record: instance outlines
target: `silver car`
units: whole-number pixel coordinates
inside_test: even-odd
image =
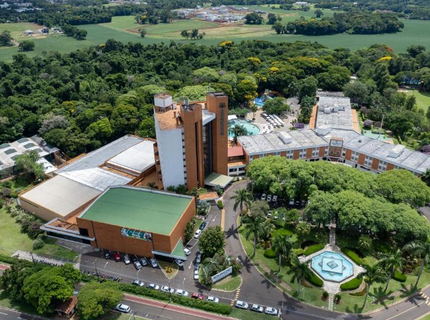
[[[263,309],[264,310],[262,306],[256,304],[252,304],[251,308],[251,312],[252,311],[260,313],[263,313]]]
[[[275,308],[271,307],[266,307],[264,313],[270,315],[278,316],[279,315],[279,311]]]
[[[243,301],[237,300],[235,304],[235,307],[242,309],[248,309],[249,306],[248,303],[247,303]]]
[[[187,297],[189,295],[188,292],[182,289],[177,289],[175,293],[175,294]]]
[[[131,309],[128,305],[122,304],[118,304],[115,309],[116,310],[123,313],[128,313],[132,310]]]
[[[168,292],[173,293],[174,293],[175,290],[174,289],[169,287],[170,286],[162,286],[160,290],[163,292],[170,293]]]

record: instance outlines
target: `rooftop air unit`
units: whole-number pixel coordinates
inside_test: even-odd
[[[163,93],[159,94],[154,96],[154,105],[159,108],[163,108],[162,109],[170,107],[173,104],[172,97],[171,95]]]
[[[396,146],[392,148],[389,152],[389,153],[388,157],[396,158],[400,156],[403,152],[405,148],[405,146],[401,145],[396,145]]]
[[[324,113],[326,114],[330,114],[331,112],[331,108],[327,107],[325,108],[324,109]]]
[[[285,144],[289,144],[293,142],[293,138],[292,137],[289,133],[285,132],[278,132],[278,136],[281,141]]]
[[[326,125],[323,125],[319,126],[316,130],[317,134],[320,136],[324,136],[331,132],[331,127]]]

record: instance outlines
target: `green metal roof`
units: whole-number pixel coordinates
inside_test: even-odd
[[[177,222],[191,201],[191,197],[182,196],[141,188],[119,187],[115,187],[109,189],[96,200],[81,216],[81,218],[99,222],[147,232],[160,234],[169,235]]]
[[[233,179],[232,177],[220,174],[215,173],[211,173],[205,180],[205,185],[208,185],[213,187],[218,186],[222,188],[224,188],[229,184],[230,184]]]
[[[152,253],[156,255],[159,255],[171,258],[185,260],[187,259],[187,256],[185,255],[183,241],[182,243],[182,238],[180,238],[174,249],[171,253],[161,252],[162,251],[153,250]]]

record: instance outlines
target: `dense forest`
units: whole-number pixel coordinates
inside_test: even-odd
[[[0,143],[39,133],[49,142],[59,147],[71,156],[94,149],[126,133],[135,133],[145,136],[154,136],[152,109],[153,94],[164,91],[171,92],[176,98],[187,97],[191,100],[203,99],[208,89],[225,91],[230,99],[231,109],[238,110],[267,88],[287,97],[299,96],[303,108],[299,121],[308,122],[317,87],[326,90],[343,90],[359,107],[364,106],[363,115],[378,122],[385,116],[384,125],[405,139],[411,138],[424,144],[430,143],[430,132],[429,121],[415,105],[414,98],[398,92],[398,85],[412,81],[423,81],[422,89],[430,90],[430,55],[422,46],[412,46],[406,54],[395,54],[389,47],[378,45],[355,52],[345,49],[330,50],[318,43],[272,43],[264,41],[248,41],[237,44],[227,41],[215,46],[201,46],[194,44],[163,44],[144,46],[138,43],[123,44],[110,39],[106,44],[62,55],[52,52],[43,57],[30,58],[23,54],[16,55],[11,63],[0,63]],[[349,84],[351,74],[358,75],[359,81]]]
[[[308,20],[302,18],[284,25],[279,22],[275,23],[272,28],[279,34],[290,33],[309,35],[327,35],[347,32],[353,34],[370,34],[391,33],[400,32],[404,25],[394,14],[386,13],[335,13],[333,17],[318,19],[313,18]]]

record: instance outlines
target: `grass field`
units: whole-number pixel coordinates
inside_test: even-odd
[[[416,98],[416,102],[418,107],[426,112],[428,108],[430,105],[430,94],[428,93],[419,92],[418,90],[410,90],[407,92],[405,92],[406,94],[415,96]]]
[[[134,16],[126,16],[124,17],[114,17],[111,23],[95,25],[83,25],[78,27],[87,30],[88,34],[86,40],[80,41],[63,36],[50,36],[46,38],[33,38],[36,45],[35,50],[24,54],[31,56],[41,55],[46,52],[55,51],[66,53],[82,48],[105,43],[109,39],[114,39],[124,43],[133,42],[138,42],[146,45],[161,42],[167,43],[171,40],[183,43],[188,43],[192,42],[204,45],[215,45],[225,40],[232,40],[238,42],[245,40],[265,40],[275,42],[288,42],[303,41],[318,42],[332,49],[340,47],[344,47],[355,50],[370,46],[374,44],[385,44],[393,48],[396,53],[406,52],[407,47],[413,44],[422,44],[430,50],[427,31],[430,26],[430,21],[408,20],[403,20],[405,27],[401,33],[372,35],[357,35],[341,34],[326,36],[278,35],[272,30],[270,25],[251,26],[242,24],[232,24],[222,25],[212,22],[197,20],[179,20],[169,24],[147,25],[142,26],[135,23]],[[309,18],[314,16],[314,9],[307,12],[293,10],[288,11],[266,6],[248,6],[249,8],[263,10],[267,12],[273,12],[282,16],[282,24],[298,19],[302,16]],[[25,39],[20,36],[25,29],[35,29],[35,25],[26,23],[19,23],[15,24],[0,24],[0,31],[7,27],[15,37],[18,42]],[[206,33],[204,40],[186,40],[179,35],[182,30],[190,30],[195,27]],[[19,52],[17,46],[7,48],[0,48],[0,61],[11,61],[13,56]],[[138,28],[145,28],[147,32],[146,38],[141,38],[138,32]],[[323,10],[325,16],[330,16],[334,13],[330,10]]]
[[[242,282],[241,276],[237,275],[233,275],[235,276],[230,276],[213,285],[212,288],[213,289],[217,290],[215,289],[226,291],[234,291],[238,289]]]
[[[11,255],[17,250],[28,251],[28,252],[32,251],[32,245],[33,241],[28,237],[28,235],[20,232],[20,227],[10,215],[6,213],[5,207],[0,210],[0,224],[1,228],[0,237],[0,254]],[[78,255],[74,252],[57,245],[53,239],[47,239],[44,247],[39,250],[33,251],[34,253],[60,258],[72,260]]]
[[[273,316],[267,315],[249,311],[245,310],[235,309],[233,309],[229,316],[233,318],[247,320],[270,320],[277,319]]]
[[[23,35],[23,31],[27,30],[31,30],[35,32],[37,36],[38,34],[38,29],[42,29],[42,26],[33,23],[29,23],[23,22],[25,23],[0,23],[0,33],[6,30],[11,32],[11,36],[16,40],[19,40],[20,38],[25,39],[30,39],[33,37],[24,37]]]

